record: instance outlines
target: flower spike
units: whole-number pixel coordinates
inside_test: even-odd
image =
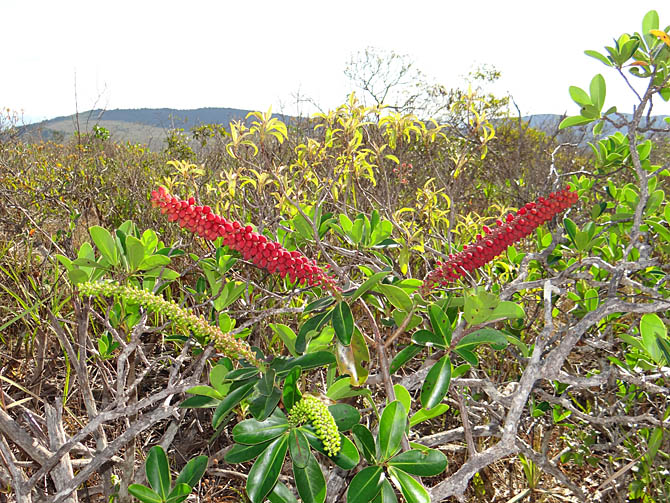
[[[223,237],[223,244],[241,253],[245,260],[252,261],[257,267],[265,269],[272,273],[278,273],[283,278],[287,276],[293,282],[298,281],[301,285],[320,286],[339,293],[340,289],[336,284],[336,280],[314,262],[298,251],[288,251],[278,242],[269,241],[264,235],[256,233],[250,225],[244,225],[236,221],[230,221],[221,216],[214,214],[209,206],[196,206],[194,198],[183,200],[169,194],[163,186],[156,191],[152,191],[151,196],[152,205],[160,208],[162,213],[167,215],[170,222],[178,222],[180,226],[208,240],[214,240],[219,237]]]
[[[428,274],[421,288],[421,292],[424,296],[440,286],[446,286],[487,263],[507,249],[512,244],[531,234],[536,228],[571,206],[578,200],[578,193],[571,190],[569,184],[565,189],[551,194],[546,198],[540,196],[536,202],[527,203],[514,214],[508,214],[504,222],[499,219],[495,228],[483,227],[483,235],[478,235],[476,241],[472,244],[463,246],[463,251],[453,255],[449,254],[449,259],[444,262],[437,262],[438,267]]]

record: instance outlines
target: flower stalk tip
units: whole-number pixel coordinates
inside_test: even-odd
[[[534,202],[529,202],[514,214],[508,214],[504,221],[498,219],[496,227],[490,228],[483,225],[483,234],[477,235],[475,243],[463,246],[462,252],[450,254],[448,260],[436,263],[437,267],[427,275],[421,288],[421,292],[424,296],[440,286],[446,286],[489,262],[506,250],[509,246],[529,235],[538,227],[574,204],[578,199],[578,194],[568,185],[565,189],[551,194],[546,198],[540,197]]]

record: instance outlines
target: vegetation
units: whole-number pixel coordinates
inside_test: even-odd
[[[560,127],[592,126],[596,139],[582,151],[514,121],[499,121],[502,102],[478,90],[447,93],[448,113],[438,122],[419,115],[416,100],[388,110],[382,97],[407,95],[375,90],[371,107],[358,102],[354,94],[340,107],[307,120],[283,122],[270,112],[254,112],[227,127],[213,124],[174,132],[162,154],[138,145],[115,143],[103,125],[64,144],[21,142],[11,118],[0,120],[0,380],[0,483],[8,501],[181,502],[196,492],[203,501],[302,502],[555,501],[611,501],[662,502],[670,499],[669,446],[670,205],[666,201],[667,151],[645,136],[644,118],[655,99],[670,99],[670,27],[660,30],[657,13],[644,16],[641,33],[622,34],[606,52],[586,51],[623,78],[646,86],[632,117],[605,106],[607,80],[598,73],[587,89],[569,88],[580,114],[565,119]],[[621,131],[602,136],[604,123]],[[421,87],[422,101],[432,87]]]

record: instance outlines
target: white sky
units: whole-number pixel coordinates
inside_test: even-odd
[[[0,106],[23,111],[29,121],[74,113],[75,109],[75,76],[79,111],[94,108],[172,108],[225,107],[262,110],[296,113],[293,96],[298,92],[315,100],[324,110],[342,104],[351,87],[342,71],[351,54],[370,45],[411,55],[420,70],[448,87],[456,87],[475,64],[492,64],[503,73],[497,90],[510,92],[524,113],[577,113],[577,107],[569,98],[568,85],[587,88],[593,74],[603,73],[608,83],[607,107],[616,104],[622,112],[632,107],[632,96],[614,70],[583,54],[584,49],[601,50],[621,33],[640,31],[642,17],[650,8],[658,10],[662,29],[670,23],[670,2],[664,0],[494,1],[487,0],[433,1],[418,0],[254,1],[147,1],[0,0],[2,51],[0,81]],[[670,104],[658,102],[653,112],[670,114]]]

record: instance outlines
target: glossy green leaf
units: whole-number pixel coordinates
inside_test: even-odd
[[[394,307],[406,312],[410,312],[413,306],[412,301],[408,294],[401,288],[394,285],[386,284],[378,284],[375,288],[378,292],[382,293]]]
[[[244,444],[235,444],[224,454],[224,460],[228,463],[233,464],[246,462],[256,458],[260,453],[264,451],[267,447],[274,439],[270,439],[265,442],[250,445]]]
[[[282,397],[282,392],[276,387],[274,387],[269,395],[261,395],[252,400],[249,406],[249,410],[256,420],[263,421],[274,411]]]
[[[135,271],[137,269],[144,258],[145,252],[143,243],[138,239],[132,235],[126,236],[126,253],[129,267],[131,271]]]
[[[354,329],[354,322],[352,313],[350,308],[346,301],[341,301],[334,308],[332,319],[333,326],[336,335],[341,343],[346,346],[350,344]]]
[[[499,350],[505,348],[508,344],[507,336],[504,332],[490,328],[485,328],[474,331],[462,338],[458,343],[456,347],[458,349],[473,350],[478,346],[484,344],[490,344],[494,349]]]
[[[389,367],[389,371],[392,375],[398,370],[406,363],[419,353],[421,352],[423,348],[422,345],[410,344],[395,355]]]
[[[443,453],[435,449],[424,449],[426,450],[410,449],[412,450],[400,453],[388,461],[388,466],[393,466],[406,472],[413,475],[424,476],[433,476],[443,472],[447,465],[447,458]]]
[[[596,74],[593,78],[590,84],[590,94],[593,105],[599,112],[602,110],[605,101],[606,95],[606,85],[604,77],[600,74]]]
[[[298,466],[294,457],[293,467],[294,479],[297,491],[304,503],[324,503],[326,496],[326,482],[320,466],[315,458],[308,449],[307,452],[307,458],[305,466]]]
[[[401,402],[396,400],[387,405],[382,413],[379,425],[378,443],[377,444],[379,455],[382,460],[386,460],[395,454],[399,447],[405,431],[407,423],[407,412]]]
[[[336,465],[345,470],[349,470],[357,466],[360,460],[360,456],[356,447],[352,441],[340,432],[341,450],[334,456],[328,456],[324,448],[322,441],[316,436],[316,432],[314,428],[311,424],[305,424],[300,427],[312,447],[322,453]]]
[[[374,274],[368,278],[366,280],[363,284],[355,290],[350,299],[351,304],[352,303],[375,286],[390,274],[390,271],[381,271]]]
[[[381,485],[381,489],[373,501],[373,503],[398,503],[397,497],[392,485],[385,477]]]
[[[295,428],[290,430],[288,439],[289,451],[294,467],[305,468],[311,455],[309,443],[303,432],[299,429]]]
[[[393,466],[389,466],[388,472],[392,482],[402,493],[407,503],[430,503],[430,497],[428,492],[421,483],[405,472]]]
[[[360,471],[351,481],[347,493],[347,503],[370,503],[380,491],[384,475],[384,471],[382,467],[378,466],[370,466]]]
[[[230,392],[221,402],[216,409],[212,417],[212,424],[215,431],[219,426],[220,424],[231,411],[237,405],[247,396],[252,392],[255,385],[255,381],[244,383],[244,384]]]
[[[368,464],[372,464],[375,462],[376,454],[375,441],[373,435],[367,427],[361,424],[357,424],[352,428],[355,444],[362,453]]]
[[[431,419],[440,415],[446,412],[450,407],[446,404],[440,403],[435,406],[429,410],[423,408],[421,409],[411,416],[409,421],[410,427],[412,427],[421,422]]]
[[[299,366],[304,370],[329,365],[335,362],[335,357],[331,351],[319,351],[312,353],[308,353],[297,358],[275,358],[270,366],[277,372],[277,376],[281,377],[284,376],[294,368]]]
[[[659,29],[659,17],[657,11],[653,10],[648,11],[643,18],[642,25],[642,34],[647,35],[652,30]]]
[[[145,469],[148,482],[152,488],[161,498],[165,499],[170,491],[171,483],[171,476],[167,457],[164,450],[161,446],[155,446],[150,449],[145,465]]]
[[[567,117],[561,122],[559,126],[559,130],[566,129],[564,128],[575,126],[587,124],[594,121],[592,119],[586,118],[581,116],[573,116]]]
[[[284,380],[284,383],[282,391],[282,401],[286,410],[290,411],[293,407],[302,397],[302,395],[299,389],[298,384],[299,378],[302,370],[300,366],[295,366],[288,374]]]
[[[442,307],[436,303],[429,306],[429,314],[431,325],[435,334],[440,336],[443,340],[443,344],[447,347],[451,344],[452,327],[449,319]]]
[[[488,321],[491,317],[495,309],[500,302],[498,296],[492,293],[488,292],[482,288],[478,288],[477,290],[465,296],[463,316],[470,325],[476,325]]]
[[[400,384],[395,384],[393,387],[396,399],[401,402],[406,411],[411,411],[411,397],[408,391],[405,387]]]
[[[89,232],[93,241],[103,257],[113,266],[117,266],[119,262],[118,250],[114,239],[108,230],[99,226],[93,226],[89,228]]]
[[[223,396],[218,391],[213,388],[209,386],[203,385],[196,385],[185,391],[190,394],[210,397],[217,400],[222,400]]]
[[[188,398],[181,402],[179,406],[181,408],[212,408],[217,406],[220,404],[220,400],[205,396],[196,395]]]
[[[272,490],[278,479],[288,447],[288,435],[283,435],[273,441],[258,458],[252,467],[248,475],[246,486],[247,493],[252,503],[262,503],[267,495]]]
[[[451,377],[451,363],[448,355],[445,355],[436,363],[432,367],[427,375],[421,390],[420,399],[423,408],[430,410],[442,401],[449,389]]]
[[[175,485],[165,501],[165,503],[180,503],[187,499],[192,491],[192,487],[185,483],[180,483]]]
[[[316,300],[308,304],[305,308],[303,312],[305,314],[315,311],[320,311],[328,307],[337,301],[335,297],[325,297]]]
[[[344,346],[338,342],[336,346],[336,355],[338,367],[341,374],[348,374],[350,377],[350,383],[355,386],[359,386],[366,382],[369,373],[368,369],[364,366],[364,362],[370,360],[369,350],[365,341],[360,331],[356,327],[350,346]]]
[[[569,92],[571,97],[579,106],[591,105],[593,104],[589,96],[585,91],[578,87],[574,86],[569,86]]]
[[[355,388],[351,386],[350,379],[346,377],[338,379],[328,389],[326,396],[332,400],[337,401],[345,398],[364,395],[371,395],[370,390],[366,388]]]
[[[490,319],[521,319],[525,318],[525,313],[522,307],[513,302],[509,301],[501,301],[495,308],[492,313]]]
[[[288,430],[289,426],[287,419],[283,412],[277,408],[272,415],[263,421],[252,419],[245,420],[235,425],[232,431],[234,441],[238,443],[249,444],[258,444],[279,436]]]
[[[596,51],[592,50],[587,50],[586,49],[585,54],[589,56],[599,60],[600,61],[604,64],[611,67],[612,63],[607,59],[607,57]]]
[[[576,246],[576,236],[578,229],[575,223],[570,218],[566,217],[563,220],[564,227],[568,235],[575,246]]]
[[[288,487],[280,481],[278,481],[274,488],[267,497],[270,503],[299,503],[297,499]]]
[[[285,325],[276,323],[270,323],[269,325],[272,330],[277,334],[291,354],[295,357],[299,356],[296,350],[295,343],[297,336],[293,330],[289,327]]]
[[[660,363],[663,357],[662,352],[656,341],[659,339],[663,339],[667,340],[667,328],[659,316],[654,313],[648,313],[643,315],[640,321],[640,332],[643,346],[648,353],[656,363]]]
[[[242,381],[246,380],[255,376],[259,373],[259,369],[255,367],[245,367],[237,369],[231,371],[224,376],[226,380],[238,381]]]
[[[175,485],[182,483],[186,484],[192,488],[197,484],[204,474],[206,470],[208,462],[208,457],[204,455],[200,455],[190,460],[184,467],[175,481]]]
[[[149,488],[145,486],[138,484],[132,484],[128,486],[128,492],[135,497],[144,503],[164,503],[164,500],[156,492]]]
[[[334,404],[329,406],[328,409],[335,421],[339,431],[347,431],[352,429],[352,427],[360,422],[360,413],[354,406],[342,403],[340,404]]]
[[[412,334],[412,342],[417,345],[428,347],[437,347],[443,349],[447,347],[445,343],[444,337],[435,333],[425,329],[421,329]]]

